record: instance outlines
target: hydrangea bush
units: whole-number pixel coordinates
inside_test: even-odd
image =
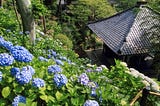
[[[14,106],[18,106],[18,104],[23,104],[27,106],[31,105],[32,106],[69,106],[98,106],[102,105],[109,106],[124,106],[128,105],[138,92],[144,88],[144,86],[139,77],[135,77],[125,72],[129,68],[123,64],[122,65],[120,61],[116,61],[116,65],[111,67],[111,69],[109,69],[104,65],[99,66],[95,65],[91,65],[89,60],[84,58],[78,58],[78,55],[71,50],[67,50],[63,48],[58,40],[53,40],[49,42],[48,38],[40,38],[36,42],[34,49],[30,44],[25,47],[21,45],[13,46],[16,45],[12,42],[13,44],[11,48],[7,46],[0,45],[4,48],[0,50],[1,54],[0,55],[0,103],[1,106],[7,106],[11,105]],[[0,36],[0,40],[4,40],[8,38],[4,36],[4,38]],[[16,43],[20,39],[16,39]],[[5,40],[9,43],[10,41]]]

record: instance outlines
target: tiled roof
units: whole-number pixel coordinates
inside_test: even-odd
[[[146,53],[150,52],[151,48],[150,38],[148,34],[146,37],[145,31],[150,29],[154,24],[160,25],[160,22],[152,17],[150,16],[153,15],[157,15],[157,14],[153,12],[150,8],[146,7],[141,7],[140,10],[136,11],[135,10],[136,7],[134,7],[127,10],[117,14],[111,17],[88,24],[88,26],[95,34],[101,38],[108,47],[116,53],[121,55],[125,55],[136,54]]]

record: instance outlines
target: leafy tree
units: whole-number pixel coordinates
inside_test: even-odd
[[[149,6],[155,10],[160,12],[160,5],[159,7],[160,1],[158,0],[148,0],[149,4]]]
[[[129,8],[137,4],[135,3],[138,1],[147,1],[149,6],[158,11],[160,10],[159,3],[160,5],[160,1],[158,0],[107,0],[110,1],[116,1],[113,3],[116,8],[117,11],[121,11]]]
[[[115,0],[114,5],[115,6],[117,11],[121,11],[129,8],[135,5],[137,1],[138,0]]]
[[[73,43],[77,45],[83,44],[87,42],[84,42],[86,37],[89,36],[90,36],[90,34],[86,26],[86,25],[89,21],[93,21],[107,17],[112,15],[116,12],[114,8],[105,0],[76,0],[78,1],[74,4],[72,4],[72,3],[68,5],[66,10],[64,11],[62,11],[61,20],[64,24],[65,21],[65,26],[67,25],[70,29],[68,30],[72,31],[69,33],[73,34],[71,36],[72,39],[73,37]]]

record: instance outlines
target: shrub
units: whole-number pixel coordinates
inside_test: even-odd
[[[84,105],[95,105],[115,106],[128,105],[140,90],[144,88],[141,78],[137,78],[133,76],[126,72],[128,69],[127,65],[117,60],[115,66],[112,66],[110,70],[103,65],[99,66],[90,64],[90,59],[80,58],[71,50],[63,47],[65,46],[61,43],[61,39],[57,39],[49,37],[43,38],[41,37],[37,38],[35,47],[27,43],[27,35],[25,40],[23,39],[26,46],[25,49],[21,47],[23,43],[20,43],[22,39],[17,38],[19,37],[12,36],[12,31],[6,36],[5,34],[3,35],[4,39],[0,39],[1,40],[13,43],[13,45],[18,44],[14,47],[22,48],[19,50],[30,51],[30,54],[34,56],[30,61],[16,61],[17,56],[13,56],[14,62],[9,64],[6,60],[10,59],[10,55],[3,59],[3,54],[1,57],[2,65],[0,65],[0,102],[2,106],[14,105],[21,104],[26,104],[26,106],[48,106],[67,105],[71,106]],[[5,53],[11,55],[8,46],[0,45],[1,47],[0,52],[4,54]],[[149,96],[150,101],[157,103],[159,99],[155,99]]]
[[[73,45],[71,40],[65,35],[61,34],[57,34],[57,36],[56,34],[54,38],[60,40],[62,42],[62,46],[67,49],[72,49]]]

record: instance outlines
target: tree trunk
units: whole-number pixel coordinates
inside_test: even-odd
[[[0,8],[3,7],[3,0],[0,0]]]
[[[35,30],[35,23],[31,8],[31,1],[29,0],[16,0],[17,5],[18,9],[19,14],[20,13],[22,21],[23,28],[23,32],[29,31],[30,33],[30,39],[32,44],[35,44],[35,37],[36,39]]]

